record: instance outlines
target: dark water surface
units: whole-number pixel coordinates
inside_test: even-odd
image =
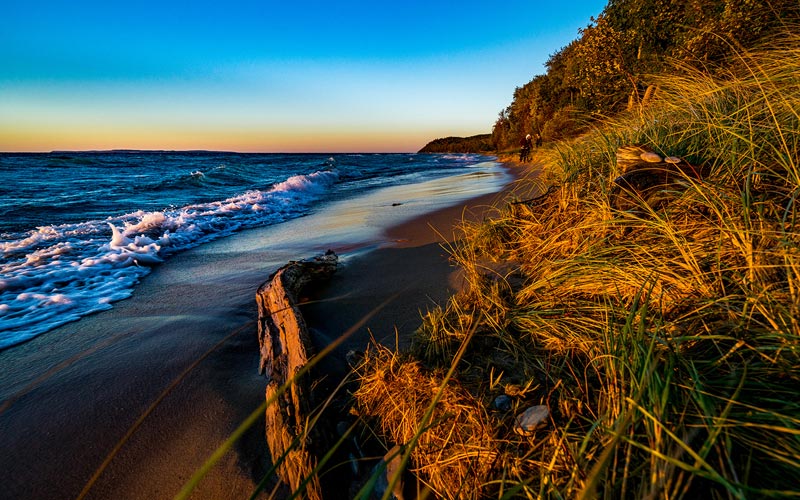
[[[244,229],[269,226],[300,217],[329,204],[364,195],[379,188],[422,183],[434,179],[479,172],[492,159],[477,155],[362,154],[251,154],[204,152],[149,152],[127,151],[33,154],[0,154],[0,349],[9,347],[90,313],[110,308],[113,302],[129,297],[135,285],[155,265],[160,265],[170,255]]]

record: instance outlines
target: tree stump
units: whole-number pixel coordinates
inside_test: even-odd
[[[700,181],[702,177],[700,169],[677,157],[671,157],[663,158],[647,147],[636,145],[620,147],[617,151],[617,166],[621,174],[613,182],[613,186],[610,193],[610,203],[613,208],[624,210],[635,208],[642,202],[653,208],[660,208],[685,189],[687,180]]]

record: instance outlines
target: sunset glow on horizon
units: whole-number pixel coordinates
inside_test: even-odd
[[[92,1],[76,3],[50,0],[35,4],[19,2],[4,8],[4,28],[0,32],[0,151],[102,150],[113,149],[213,150],[252,152],[414,152],[434,138],[489,133],[498,113],[510,103],[514,89],[544,71],[546,58],[576,37],[579,29],[604,8],[605,1],[582,0],[565,12],[544,2],[513,2],[488,6],[481,2],[461,2],[456,9],[445,3],[408,2],[392,6],[353,1],[335,5],[318,2],[292,6],[276,2],[146,2],[124,6]]]

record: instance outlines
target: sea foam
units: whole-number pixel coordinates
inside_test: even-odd
[[[129,297],[138,281],[149,272],[151,266],[159,264],[169,255],[230,234],[241,229],[273,224],[301,215],[339,178],[336,170],[325,170],[305,175],[292,176],[264,191],[252,190],[227,199],[161,211],[137,211],[120,216],[74,224],[66,224],[40,227],[16,239],[0,240],[0,252],[3,256],[0,271],[0,349],[22,342],[62,324],[111,307],[111,303]]]

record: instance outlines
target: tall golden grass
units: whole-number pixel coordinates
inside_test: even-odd
[[[800,37],[789,33],[762,50],[738,53],[728,66],[706,73],[679,65],[671,76],[655,78],[657,90],[645,108],[606,122],[576,140],[558,144],[540,155],[555,190],[534,202],[519,204],[489,222],[463,226],[463,238],[450,248],[469,281],[466,290],[424,318],[412,357],[378,349],[359,368],[361,387],[355,396],[364,417],[387,439],[407,446],[411,470],[437,495],[446,498],[725,498],[800,497],[800,230],[797,201],[800,191]],[[633,194],[625,210],[613,206],[613,180],[620,174],[614,158],[618,146],[644,144],[662,155],[680,156],[705,173],[702,179],[685,176],[660,190],[657,205]],[[514,415],[537,403],[550,407],[550,424],[530,437],[513,433]],[[510,411],[492,410],[492,400],[505,392],[515,405]]]

